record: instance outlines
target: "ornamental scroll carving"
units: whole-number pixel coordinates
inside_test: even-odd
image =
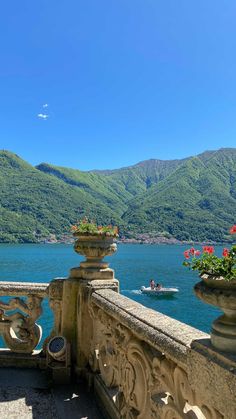
[[[7,347],[15,352],[26,353],[31,353],[40,341],[42,335],[42,331],[40,326],[36,324],[36,321],[42,313],[41,303],[43,298],[36,295],[29,295],[25,300],[17,297],[12,299],[7,303],[0,301],[0,331]]]
[[[49,285],[49,305],[53,313],[54,318],[53,327],[48,337],[44,340],[43,345],[43,350],[45,353],[47,345],[51,338],[52,338],[57,335],[61,335],[61,326],[62,310],[63,288],[64,279],[59,278],[61,279],[56,279],[52,281]]]
[[[166,356],[140,339],[134,336],[130,329],[117,321],[104,311],[93,305],[90,309],[93,319],[95,333],[91,348],[91,366],[94,366],[94,352],[98,361],[97,369],[107,387],[117,388],[115,403],[122,419],[183,419],[223,419],[222,415],[211,406],[206,406],[197,396],[190,386],[188,379],[187,372]]]

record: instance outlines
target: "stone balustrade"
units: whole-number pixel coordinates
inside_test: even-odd
[[[137,418],[141,419],[158,418],[165,419],[184,418],[231,419],[236,417],[236,406],[235,402],[236,386],[236,357],[216,352],[210,344],[209,335],[155,311],[148,309],[137,303],[109,289],[102,289],[92,293],[90,303],[90,313],[93,320],[93,335],[91,341],[90,356],[89,361],[92,371],[96,373],[95,386],[96,393],[112,418]]]
[[[55,335],[61,335],[69,345],[70,363],[74,376],[85,377],[94,389],[97,398],[107,416],[112,419],[231,419],[236,418],[236,354],[220,352],[212,346],[209,335],[139,304],[119,294],[119,282],[114,277],[114,271],[98,258],[96,247],[96,254],[78,267],[71,269],[69,277],[55,279],[49,284],[0,282],[0,297],[8,296],[10,300],[0,302],[0,331],[14,360],[15,353],[28,353],[28,360],[33,357],[33,351],[41,338],[41,328],[36,323],[42,312],[42,300],[47,297],[54,316],[54,324],[50,334],[43,343],[41,358],[46,359],[47,342]],[[56,361],[50,368],[59,368]],[[43,367],[47,367],[46,360]]]
[[[10,297],[0,301],[0,333],[5,343],[6,347],[15,353],[31,354],[41,340],[42,334],[42,330],[41,326],[37,324],[37,321],[42,314],[42,302],[44,298],[49,298],[49,303],[54,315],[54,325],[50,335],[46,340],[45,344],[50,337],[59,332],[60,326],[62,291],[62,281],[60,279],[52,281],[50,284],[45,283],[11,282],[0,282],[0,297]]]

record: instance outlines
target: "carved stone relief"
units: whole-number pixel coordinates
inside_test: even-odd
[[[45,352],[47,344],[50,340],[53,337],[61,334],[61,326],[62,308],[63,288],[63,284],[64,280],[62,279],[54,279],[49,285],[49,305],[53,313],[54,317],[53,327],[50,333],[50,334],[45,340],[43,344],[43,351]]]
[[[143,341],[141,335],[139,339],[133,335],[132,330],[117,321],[107,313],[93,305],[90,311],[93,317],[95,333],[91,348],[91,353],[96,352],[98,359],[98,367],[102,378],[107,387],[117,387],[117,394],[115,402],[122,419],[147,419],[151,418],[172,419],[178,419],[182,418],[189,419],[223,419],[222,415],[211,406],[206,406],[203,401],[199,399],[189,384],[187,372],[170,359]]]
[[[25,301],[22,299],[17,297],[12,299],[7,303],[0,301],[0,331],[5,342],[8,348],[15,352],[27,353],[31,353],[40,341],[42,333],[40,326],[35,323],[38,317],[41,315],[42,311],[41,303],[44,298],[34,295],[29,295]]]

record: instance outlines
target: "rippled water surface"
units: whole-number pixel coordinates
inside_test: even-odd
[[[190,272],[182,266],[184,246],[169,245],[139,245],[123,244],[118,246],[118,252],[108,259],[111,267],[115,269],[116,277],[120,282],[120,289],[122,294],[144,305],[209,333],[211,321],[218,315],[219,311],[197,299],[193,292],[193,286],[198,280],[197,273]],[[8,245],[2,244],[0,246],[1,254],[0,263],[1,281],[48,282],[52,279],[58,277],[66,277],[71,267],[78,266],[82,258],[74,253],[72,245]],[[158,282],[165,286],[172,286],[180,288],[177,296],[170,298],[148,296],[140,294],[139,290],[142,285],[149,285],[149,281],[152,277]],[[52,324],[52,315],[48,305],[44,301],[44,313],[39,323],[43,326],[45,336],[49,332]],[[216,250],[220,253],[220,247]]]

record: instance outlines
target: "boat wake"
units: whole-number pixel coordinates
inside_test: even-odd
[[[121,293],[129,294],[133,294],[140,295],[142,294],[141,290],[135,289],[133,290],[121,290]]]

